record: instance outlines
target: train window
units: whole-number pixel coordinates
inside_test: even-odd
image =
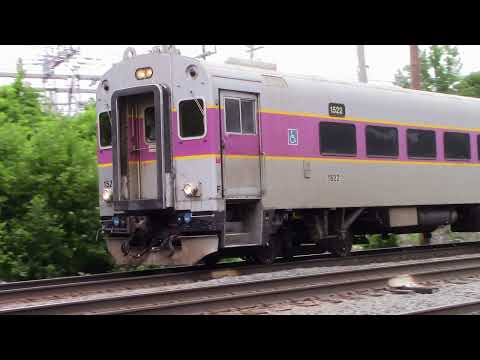
[[[104,148],[109,147],[112,145],[112,130],[110,117],[111,113],[109,112],[103,112],[99,114],[99,142],[100,148]]]
[[[444,132],[444,142],[445,158],[453,160],[465,160],[470,159],[471,155],[470,150],[470,138],[469,134],[462,133]]]
[[[190,99],[180,101],[178,110],[179,112],[179,132],[180,138],[184,139],[189,138],[199,138],[203,137],[206,133],[205,120],[205,105],[203,99]]]
[[[356,129],[354,124],[344,124],[329,122],[321,122],[319,126],[320,138],[320,153],[323,154],[350,155],[356,155],[357,151],[356,140]]]
[[[225,98],[225,125],[227,133],[244,134],[248,135],[256,133],[256,101],[253,99]]]
[[[256,111],[255,100],[251,99],[241,99],[241,112],[242,134],[255,134],[255,125]]]
[[[427,130],[407,129],[407,149],[409,158],[436,158],[436,143],[435,132],[432,130]]]
[[[392,127],[366,126],[366,140],[367,156],[377,156],[394,157],[398,157],[399,149],[398,136],[398,132],[397,128]]]
[[[241,129],[240,106],[240,99],[235,99],[225,98],[225,112],[226,132],[233,133],[241,133]]]
[[[156,137],[155,130],[155,118],[154,107],[149,107],[145,109],[144,114],[145,135],[147,142],[155,142]]]
[[[478,159],[480,162],[480,135],[477,135],[477,147]]]

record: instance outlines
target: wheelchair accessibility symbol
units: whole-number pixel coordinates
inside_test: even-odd
[[[298,145],[298,130],[296,129],[288,129],[288,145]]]

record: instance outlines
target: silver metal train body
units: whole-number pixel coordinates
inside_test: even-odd
[[[104,75],[97,93],[100,212],[109,250],[118,264],[184,265],[216,260],[221,256],[232,254],[270,263],[277,256],[286,256],[308,244],[339,255],[348,255],[353,241],[364,240],[364,234],[413,233],[430,233],[439,226],[451,224],[454,231],[479,231],[480,177],[480,100],[372,85],[327,81],[319,78],[281,74],[256,64],[230,65],[213,65],[167,51],[135,56],[128,55]]]

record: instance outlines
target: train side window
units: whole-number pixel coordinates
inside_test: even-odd
[[[356,132],[355,124],[343,124],[331,122],[320,122],[319,128],[320,136],[320,153],[326,155],[334,154],[335,155],[357,155]]]
[[[256,105],[256,100],[252,99],[229,98],[225,98],[225,124],[226,132],[229,133],[249,135],[256,134],[256,116],[257,112]]]
[[[469,134],[462,133],[444,132],[444,142],[445,158],[453,160],[467,160],[471,158],[470,145],[470,138]]]
[[[205,118],[204,114],[206,113],[204,99],[189,99],[187,100],[183,100],[179,102],[178,110],[179,126],[179,135],[181,139],[190,139],[201,138],[206,135],[206,129]]]
[[[478,159],[480,162],[480,135],[477,135],[477,147]]]
[[[409,158],[425,158],[432,159],[436,158],[436,139],[434,130],[429,130],[407,129],[407,150]]]
[[[110,118],[111,116],[111,112],[103,112],[99,114],[99,123],[98,127],[99,131],[99,142],[100,148],[106,148],[111,147],[112,143],[112,127]]]
[[[147,142],[155,142],[156,138],[155,129],[155,116],[154,107],[149,107],[145,109],[144,114],[145,136]]]
[[[398,133],[398,129],[393,127],[367,126],[366,129],[366,140],[367,156],[377,156],[394,157],[398,157],[399,151]]]

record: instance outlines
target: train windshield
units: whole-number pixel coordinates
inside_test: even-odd
[[[190,99],[188,100],[182,100],[179,104],[179,124],[180,138],[199,138],[203,137],[206,133],[205,120],[205,105],[203,99]]]
[[[112,132],[110,116],[112,114],[109,112],[104,112],[99,115],[99,144],[101,148],[110,147],[112,144]]]

